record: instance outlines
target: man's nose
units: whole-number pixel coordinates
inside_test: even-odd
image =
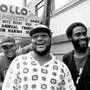
[[[86,38],[86,35],[85,37],[82,33],[80,37],[82,39]]]
[[[37,39],[38,40],[42,40],[43,38],[40,34]]]

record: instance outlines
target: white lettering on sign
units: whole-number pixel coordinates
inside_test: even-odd
[[[22,7],[23,8],[20,7],[10,6],[2,4],[0,4],[0,35],[12,34],[12,35],[20,37],[29,37],[29,32],[35,25],[39,24],[40,20],[38,17],[32,14],[29,16],[28,15],[28,10],[26,8]]]
[[[4,4],[0,4],[0,12],[8,13],[20,15],[26,15],[24,16],[28,15],[28,11],[29,13],[28,9],[24,8],[26,7],[22,8],[13,6],[6,5]]]

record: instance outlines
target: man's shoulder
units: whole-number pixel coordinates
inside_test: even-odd
[[[30,52],[26,54],[22,54],[15,57],[15,59],[22,59],[26,57],[30,57],[31,56]]]
[[[60,68],[67,67],[67,66],[64,62],[59,60],[60,59],[56,59],[55,62],[58,63],[58,64]]]
[[[64,55],[63,57],[66,57],[72,55],[74,51],[73,50],[69,52]]]
[[[11,64],[14,65],[19,64],[17,63],[21,64],[23,60],[26,62],[31,61],[29,60],[33,58],[29,58],[32,56],[28,53],[26,54],[19,55],[15,57]]]
[[[24,57],[26,57],[30,54],[28,53],[25,54],[17,55],[17,58]]]
[[[62,61],[67,64],[68,64],[69,61],[73,55],[74,51],[73,50],[69,52],[64,55]]]

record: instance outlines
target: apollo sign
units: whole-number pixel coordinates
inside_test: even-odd
[[[0,4],[0,34],[3,35],[10,34],[22,37],[27,37],[30,35],[28,34],[31,29],[36,25],[39,24],[40,21],[38,17],[32,14],[29,16],[28,17],[29,13],[29,12],[27,8],[23,7],[19,7],[11,6],[3,4]]]
[[[0,7],[0,11],[2,12],[6,12],[7,13],[8,12],[12,14],[23,15],[27,15],[28,14],[28,10],[25,8],[21,8],[21,9],[18,7],[8,6],[4,4],[1,4]]]

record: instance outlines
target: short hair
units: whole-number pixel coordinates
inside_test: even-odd
[[[72,33],[74,28],[78,26],[81,26],[85,28],[87,32],[87,28],[83,23],[79,22],[74,22],[76,23],[72,23],[68,28],[67,27],[66,34],[69,40],[69,37],[72,37]]]

